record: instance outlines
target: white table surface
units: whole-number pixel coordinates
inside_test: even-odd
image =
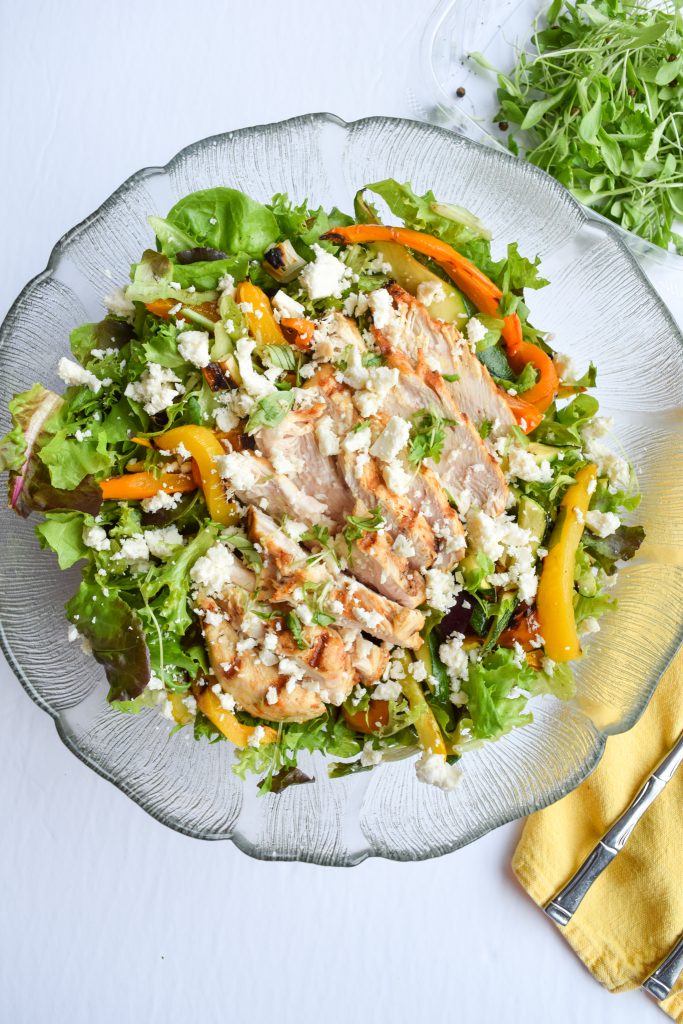
[[[520,890],[507,867],[521,827],[512,823],[456,854],[430,862],[404,865],[374,860],[350,870],[254,862],[227,843],[200,843],[167,830],[74,758],[60,743],[50,719],[33,705],[2,661],[0,665],[0,878],[0,1020],[9,1024],[180,1024],[189,1020],[338,1024],[361,1020],[397,1024],[426,1021],[584,1023],[644,1024],[665,1019],[642,992],[612,997],[596,984],[551,925]],[[220,131],[323,109],[349,119],[372,114],[413,115],[408,85],[417,82],[417,43],[429,5],[397,0],[390,6],[370,0],[268,2],[124,0],[103,4],[79,0],[3,4],[0,13],[0,91],[5,105],[0,130],[0,219],[3,241],[0,312],[3,316],[22,284],[43,268],[54,240],[98,205],[124,178],[143,165],[163,163],[188,142]],[[652,279],[682,321],[683,301],[675,275],[658,273]]]

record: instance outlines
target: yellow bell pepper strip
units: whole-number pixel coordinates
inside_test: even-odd
[[[135,436],[131,436],[130,439],[131,442],[149,449],[153,449],[154,446],[150,440],[146,438],[142,438]]]
[[[171,704],[172,715],[177,724],[183,726],[188,724],[193,720],[193,716],[183,702],[183,694],[176,692],[169,692],[167,697]]]
[[[398,242],[434,260],[451,278],[460,289],[475,305],[479,311],[492,315],[498,315],[498,304],[502,296],[501,290],[469,260],[464,257],[451,246],[428,234],[404,228],[372,224],[357,224],[333,229],[320,237],[336,244],[372,243],[385,241]],[[517,314],[513,313],[504,318],[502,338],[513,369],[519,373],[530,360],[539,372],[539,381],[526,393],[525,401],[536,406],[542,413],[550,405],[560,385],[552,360],[537,346],[523,341],[521,322]]]
[[[307,352],[311,347],[315,326],[313,322],[305,318],[282,318],[280,322],[280,326],[286,337],[301,351]]]
[[[537,616],[546,654],[552,661],[565,662],[578,658],[582,653],[576,625],[573,606],[575,557],[584,529],[584,521],[590,502],[591,486],[597,475],[597,467],[590,463],[577,473],[576,482],[568,488],[561,502],[559,514],[550,538],[548,553],[544,560],[537,593]]]
[[[269,298],[262,289],[248,281],[243,281],[238,284],[235,291],[235,300],[239,305],[246,304],[246,312],[243,308],[243,314],[246,320],[250,334],[260,346],[271,345],[288,345],[278,322],[275,320]]]
[[[412,711],[418,711],[415,727],[422,749],[433,754],[447,755],[447,749],[443,735],[436,719],[426,699],[421,686],[415,679],[409,669],[413,659],[411,652],[405,651],[401,658],[404,669],[404,676],[400,681],[400,685]]]
[[[227,739],[240,748],[245,748],[257,727],[241,724],[233,713],[221,707],[219,697],[208,688],[202,691],[195,689],[195,695],[199,709]],[[263,726],[263,735],[261,741],[261,745],[277,742],[278,735],[277,731],[267,726]]]
[[[188,493],[195,490],[197,485],[190,476],[179,474],[163,474],[158,478],[147,472],[126,474],[101,481],[99,485],[102,493],[103,500],[140,500],[153,497],[161,491],[165,491],[169,493]]]
[[[235,505],[227,499],[215,459],[226,453],[215,433],[208,428],[196,425],[183,425],[169,430],[155,439],[157,446],[163,450],[174,450],[182,444],[194,460],[200,475],[203,494],[212,520],[226,526],[234,524],[238,519]]]

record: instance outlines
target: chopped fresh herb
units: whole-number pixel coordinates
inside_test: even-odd
[[[369,368],[381,366],[385,365],[385,357],[379,353],[369,352],[362,355],[362,363],[363,367]]]
[[[367,516],[358,516],[350,515],[346,516],[346,525],[342,532],[347,544],[350,556],[353,543],[358,540],[367,532],[376,532],[384,528],[385,522],[380,506],[376,506]]]
[[[261,398],[249,417],[246,426],[246,432],[251,434],[261,427],[273,427],[278,425],[285,417],[291,409],[294,402],[294,394],[290,391],[278,391],[267,395]]]
[[[307,559],[307,565],[314,565],[322,561],[328,553],[338,563],[339,560],[334,545],[334,539],[331,535],[328,527],[319,524],[315,524],[303,534],[301,539],[305,542],[319,545],[319,550],[310,555]]]
[[[303,636],[303,627],[301,621],[298,616],[294,611],[290,611],[286,617],[286,625],[293,637],[299,649],[304,650],[309,646]]]
[[[442,376],[443,379],[448,382],[456,382],[460,380],[460,375],[456,373],[443,373]]]
[[[455,420],[445,418],[430,410],[421,410],[413,415],[410,437],[410,446],[408,456],[408,461],[417,465],[421,464],[426,458],[430,458],[439,463],[446,437],[445,429],[456,424]]]
[[[483,420],[479,427],[479,433],[481,438],[484,439],[488,438],[491,432],[493,425],[492,421],[488,420]]]

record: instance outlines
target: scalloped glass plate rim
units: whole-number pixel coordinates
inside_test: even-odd
[[[384,116],[370,116],[348,122],[331,113],[322,112],[300,115],[281,121],[243,127],[203,138],[182,148],[166,164],[145,167],[133,173],[89,215],[61,236],[52,249],[46,267],[27,282],[11,305],[0,327],[0,352],[5,346],[13,315],[36,285],[51,276],[63,248],[98,218],[103,211],[133,185],[147,178],[168,174],[185,155],[201,151],[203,147],[256,131],[265,131],[287,125],[294,128],[318,122],[331,124],[347,132],[364,125],[395,125],[413,124],[431,132],[450,137],[452,144],[490,152],[489,147],[445,128],[413,119]],[[131,791],[124,780],[116,779],[92,759],[72,741],[63,726],[60,712],[52,709],[37,690],[15,657],[3,623],[0,619],[0,646],[14,674],[33,701],[54,719],[57,732],[64,745],[81,761],[128,796],[148,814],[163,824],[189,837],[210,840],[228,839],[249,856],[263,860],[304,860],[309,863],[317,861],[298,856],[270,856],[239,833],[237,827],[232,832],[211,833],[169,822],[162,812],[145,805],[144,801]],[[623,239],[621,232],[603,218],[592,214],[546,172],[527,164],[527,172],[551,186],[554,191],[563,194],[582,222],[595,222],[630,264],[646,290],[650,292],[678,343],[683,347],[683,334]],[[675,655],[671,652],[660,662],[658,670],[629,714],[607,729],[595,728],[599,738],[594,750],[564,783],[553,797],[528,810],[538,810],[566,794],[588,776],[601,758],[607,737],[626,731],[635,724],[645,709],[659,680]],[[501,813],[496,820],[470,832],[464,841],[448,847],[452,851],[470,843],[496,828],[520,817],[514,812]],[[355,866],[369,857],[391,855],[366,848],[344,862],[344,866]],[[423,860],[442,855],[446,850],[434,849],[410,858]],[[683,642],[683,620],[679,623],[678,643]],[[511,155],[499,153],[500,157],[515,162]]]

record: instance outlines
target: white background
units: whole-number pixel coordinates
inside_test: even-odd
[[[178,1024],[189,1020],[338,1024],[354,1021],[383,1022],[462,1021],[468,1024],[603,1022],[647,1024],[664,1018],[642,992],[611,997],[593,981],[552,926],[519,889],[508,868],[520,825],[509,825],[450,857],[408,866],[373,860],[351,870],[254,862],[225,842],[203,844],[168,831],[73,757],[59,742],[50,719],[32,703],[0,661],[0,878],[0,1020],[5,1024]],[[54,240],[96,207],[123,179],[143,165],[164,163],[181,147],[205,135],[312,111],[329,110],[347,119],[378,113],[412,116],[409,88],[419,95],[418,40],[430,7],[408,0],[381,5],[374,0],[255,0],[245,5],[229,0],[118,0],[105,4],[80,0],[5,0],[0,9],[0,92],[4,107],[0,133],[0,222],[3,241],[0,310],[3,315],[23,283],[43,268]],[[655,283],[683,320],[683,302],[675,275],[658,274]]]

